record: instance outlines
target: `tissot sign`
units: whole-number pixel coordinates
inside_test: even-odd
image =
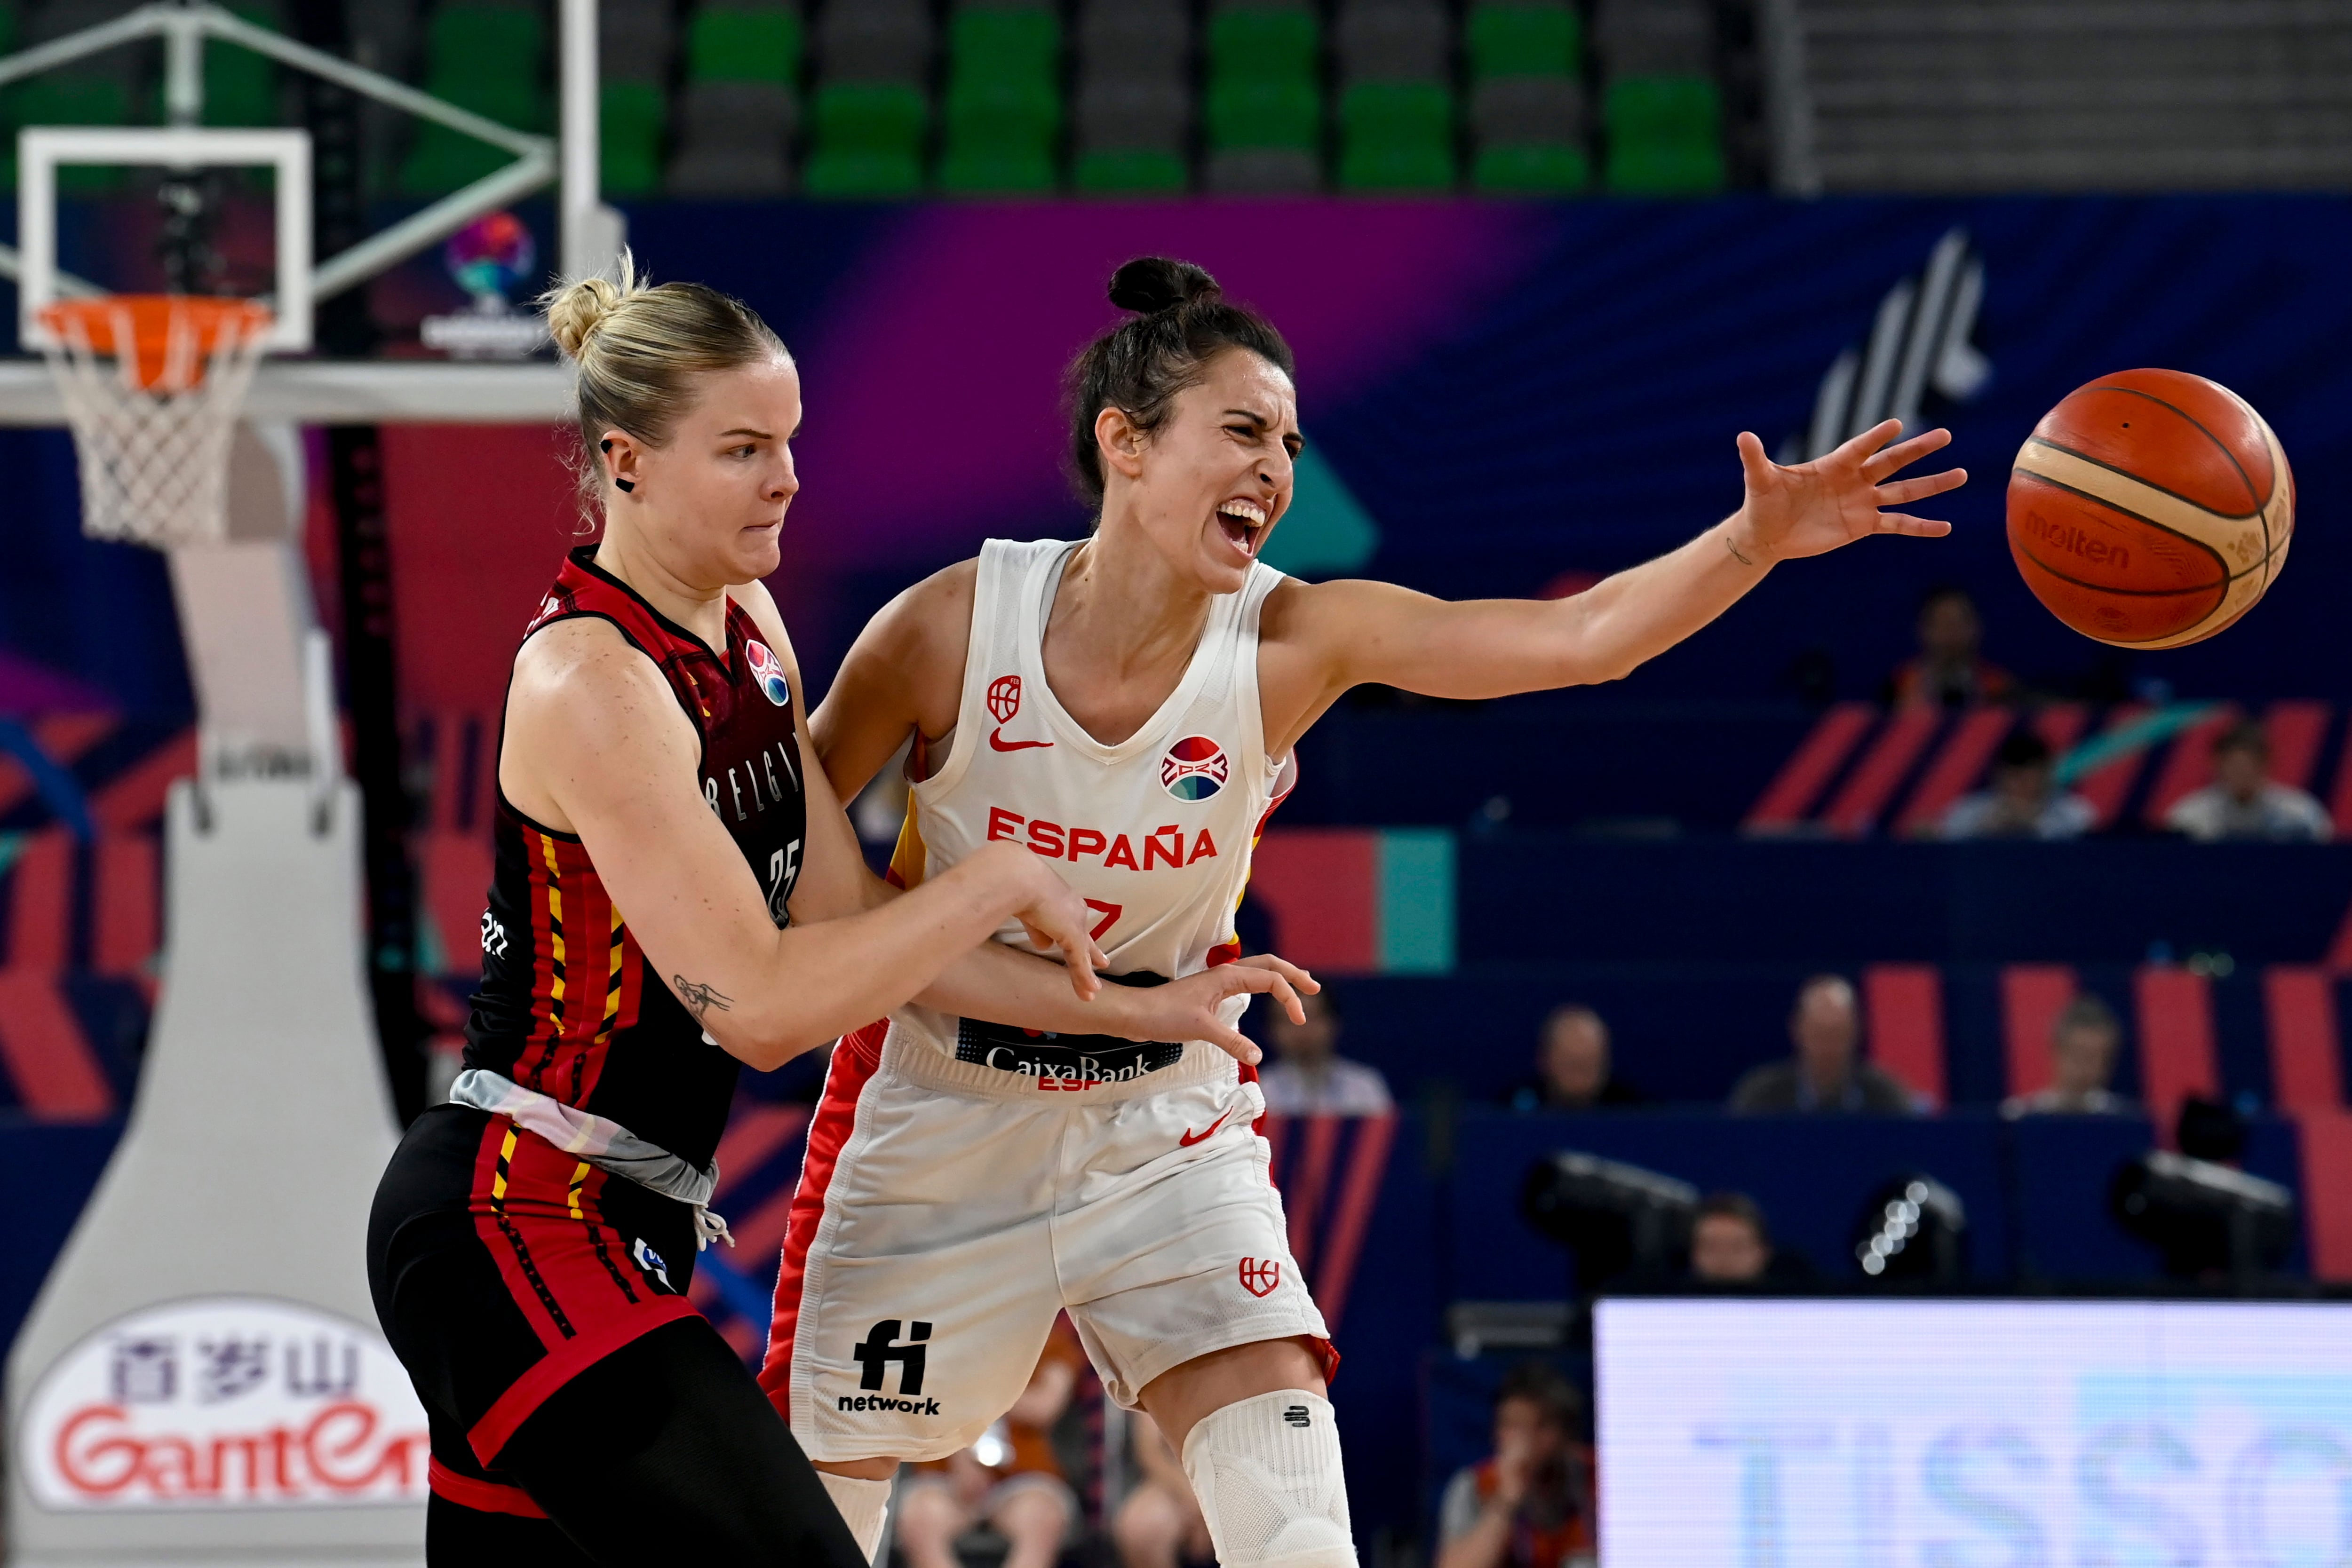
[[[290,1301],[210,1296],[146,1309],[98,1329],[55,1363],[26,1406],[15,1450],[35,1501],[57,1511],[170,1509],[238,1510],[422,1502],[425,1497],[428,1452],[425,1415],[402,1368],[375,1330]]]

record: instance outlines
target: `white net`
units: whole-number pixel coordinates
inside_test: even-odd
[[[48,322],[55,343],[43,350],[59,389],[78,452],[86,535],[162,549],[223,542],[226,536],[228,462],[236,426],[268,330],[268,313],[253,308],[219,309],[220,301],[173,300],[157,311],[155,302],[112,299],[54,308]],[[154,328],[162,316],[159,361]]]

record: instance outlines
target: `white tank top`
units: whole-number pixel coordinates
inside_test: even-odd
[[[1252,841],[1275,802],[1281,762],[1266,758],[1256,675],[1261,605],[1284,575],[1256,563],[1241,591],[1215,598],[1200,641],[1177,687],[1135,734],[1114,747],[1097,740],[1063,710],[1047,684],[1041,657],[1044,626],[1074,542],[989,540],[979,559],[961,704],[945,763],[912,788],[894,870],[909,885],[949,867],[991,839],[1008,839],[1048,858],[1098,917],[1095,934],[1112,975],[1179,978],[1240,954],[1232,922],[1247,879]],[[892,1016],[891,1042],[922,1047],[965,1066],[953,1079],[974,1086],[1147,1089],[1201,1079],[1233,1061],[1206,1041],[1140,1043],[1097,1036],[1056,1036],[953,1017],[911,1004]],[[1030,951],[1022,925],[1009,922],[994,939]],[[1228,1001],[1227,1022],[1238,1020],[1246,998]]]

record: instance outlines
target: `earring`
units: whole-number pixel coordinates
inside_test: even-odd
[[[633,492],[635,487],[633,481],[622,478],[615,478],[614,483],[616,487],[625,493]]]
[[[612,449],[613,444],[610,439],[605,439],[601,442],[600,450],[605,453],[609,454]]]

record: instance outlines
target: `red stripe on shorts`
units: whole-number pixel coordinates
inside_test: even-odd
[[[428,1465],[428,1481],[431,1491],[448,1501],[474,1511],[539,1519],[548,1518],[544,1511],[520,1487],[465,1476],[447,1469],[438,1458],[431,1458]]]
[[[758,1381],[789,1425],[790,1375],[808,1254],[824,1216],[827,1192],[840,1155],[854,1129],[857,1104],[866,1086],[877,1071],[889,1023],[886,1018],[842,1039],[834,1051],[820,1103],[810,1124],[803,1167],[791,1207],[774,1298],[767,1351]]]

